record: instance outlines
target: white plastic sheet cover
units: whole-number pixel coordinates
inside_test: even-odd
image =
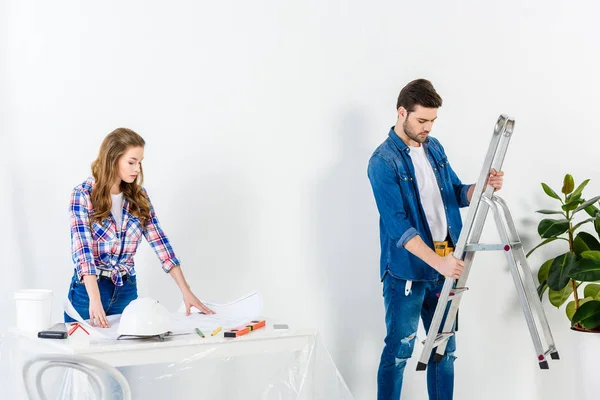
[[[189,350],[188,354],[174,362],[123,366],[118,367],[128,381],[134,399],[215,399],[306,400],[311,399],[334,400],[353,400],[352,396],[321,340],[317,334],[299,336],[290,331],[286,333],[265,332],[261,340],[248,340],[244,343],[236,343],[244,338],[220,339],[213,343],[196,347],[189,343],[182,348]],[[26,337],[16,332],[7,332],[0,339],[0,399],[26,399],[22,377],[22,366],[27,360],[40,354],[59,353],[58,347],[49,345],[48,340]],[[82,373],[60,367],[49,370],[44,376],[43,384],[47,398],[64,400],[71,399],[83,400],[97,398],[88,378]],[[95,352],[89,352],[87,356],[102,355],[103,347],[110,355],[112,340],[88,343]],[[112,399],[123,399],[116,381],[108,381],[108,387]],[[144,350],[149,353],[169,344],[168,340],[152,344]],[[131,341],[126,341],[128,345],[136,345]]]
[[[351,400],[352,396],[317,333],[310,330],[275,330],[268,318],[261,318],[262,302],[259,293],[253,292],[227,304],[204,303],[215,311],[216,315],[203,315],[193,308],[190,316],[185,316],[183,306],[173,313],[173,333],[162,342],[156,338],[116,340],[120,315],[108,316],[111,327],[106,329],[94,328],[80,317],[69,302],[65,301],[65,311],[85,327],[89,335],[79,329],[66,340],[40,339],[35,335],[14,331],[7,332],[0,338],[0,399],[26,399],[22,373],[23,366],[27,361],[44,354],[73,354],[90,358],[118,368],[129,384],[133,399],[227,399],[302,400],[306,399]],[[74,399],[81,400],[97,398],[90,379],[83,372],[62,367],[46,370],[42,382],[48,399]],[[265,319],[268,326],[238,338],[224,338],[223,332],[256,319]],[[99,376],[104,379],[111,399],[122,399],[121,390],[114,380],[100,371]],[[211,336],[210,332],[219,326],[223,327],[219,335]],[[205,334],[204,339],[195,333],[197,327]]]

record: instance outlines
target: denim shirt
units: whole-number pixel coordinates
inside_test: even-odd
[[[419,258],[403,247],[410,240],[418,234],[429,247],[433,248],[433,240],[421,202],[413,164],[409,154],[410,148],[397,135],[392,127],[389,132],[389,136],[374,152],[369,161],[368,174],[380,216],[380,242],[381,246],[380,273],[381,281],[387,272],[397,278],[414,281],[430,281],[439,278],[439,273]],[[432,166],[444,205],[450,239],[456,244],[462,227],[462,222],[459,208],[468,206],[467,192],[470,185],[463,185],[451,167],[440,141],[429,136],[423,144],[426,155]]]

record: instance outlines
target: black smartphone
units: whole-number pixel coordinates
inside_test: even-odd
[[[59,339],[65,339],[68,337],[66,325],[65,323],[57,323],[50,328],[46,330],[38,332],[38,338]]]

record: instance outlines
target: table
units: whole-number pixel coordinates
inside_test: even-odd
[[[334,399],[353,400],[352,396],[316,331],[309,329],[282,331],[275,330],[268,323],[267,327],[238,338],[224,338],[221,333],[214,337],[209,336],[202,338],[195,334],[173,336],[163,342],[155,340],[107,340],[89,341],[80,334],[66,340],[40,339],[32,335],[27,335],[13,330],[4,335],[0,352],[0,374],[7,382],[0,387],[8,389],[6,398],[24,398],[21,368],[24,361],[39,354],[75,354],[91,357],[119,368],[130,383],[134,399],[198,399],[303,399]],[[86,377],[77,371],[59,371],[49,379],[54,383],[53,398],[94,399]],[[115,399],[120,397],[115,387]]]

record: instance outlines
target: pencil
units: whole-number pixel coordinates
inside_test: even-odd
[[[203,338],[206,336],[202,333],[202,331],[197,328],[195,328],[196,333]]]
[[[216,328],[211,334],[211,336],[213,336],[217,334],[222,328],[222,326],[220,326]]]

